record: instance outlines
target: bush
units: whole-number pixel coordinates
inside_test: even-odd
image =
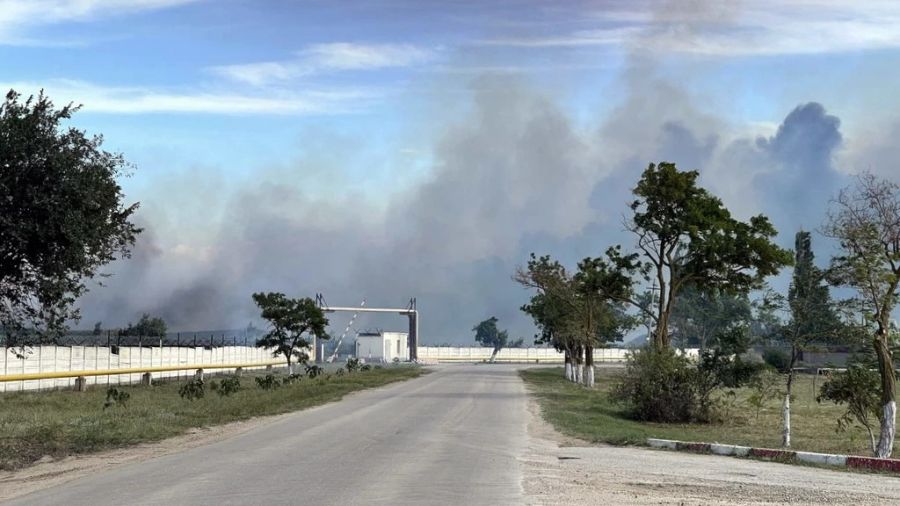
[[[114,387],[107,388],[106,399],[103,406],[103,410],[115,406],[126,407],[128,399],[130,398],[130,394],[127,392]]]
[[[345,366],[349,374],[360,369],[360,362],[358,358],[349,357],[351,358],[348,358]]]
[[[323,374],[324,374],[324,370],[322,367],[315,365],[307,365],[305,369],[306,373],[309,378],[314,378]]]
[[[289,385],[293,384],[298,383],[303,379],[303,375],[295,373],[282,378],[282,385]]]
[[[870,368],[867,363],[850,365],[846,371],[833,373],[823,384],[819,394],[816,398],[817,402],[829,401],[839,405],[846,405],[848,410],[837,419],[837,431],[843,431],[852,425],[854,421],[858,423],[867,430],[873,452],[875,452],[875,439],[873,431],[876,423],[880,424],[882,413],[880,402],[880,375],[878,371]]]
[[[179,389],[179,395],[183,398],[193,401],[193,400],[203,398],[205,394],[203,378],[195,378],[182,385]]]
[[[678,355],[672,350],[659,351],[649,348],[645,348],[629,356],[625,373],[614,387],[612,394],[613,398],[627,404],[632,418],[642,421],[669,422],[688,422],[695,418],[696,407],[695,367],[686,357]]]
[[[783,384],[783,377],[772,369],[768,369],[754,379],[751,383],[752,391],[748,398],[748,402],[755,410],[755,416],[758,421],[759,413],[762,407],[770,401],[780,397],[782,393],[780,389]]]
[[[241,387],[240,380],[237,376],[230,376],[222,379],[220,383],[213,381],[210,384],[211,389],[217,392],[220,396],[225,397],[229,396],[239,391]]]
[[[360,370],[363,371],[368,371],[372,369],[372,366],[369,364],[365,364],[361,366]]]
[[[790,354],[778,348],[766,348],[762,354],[763,361],[770,366],[782,373],[787,373],[790,366]]]
[[[345,372],[343,369],[338,369],[335,373],[336,376],[343,376]]]
[[[272,390],[278,388],[281,384],[276,377],[272,374],[268,374],[263,377],[256,377],[255,380],[258,387],[264,390]]]
[[[614,387],[612,397],[627,405],[631,416],[635,420],[667,423],[708,422],[731,418],[735,397],[733,392],[717,395],[723,388],[737,388],[753,380],[763,368],[762,364],[755,364],[742,359],[736,350],[724,347],[704,350],[696,362],[670,349],[660,351],[649,348],[645,348],[629,357],[625,373]]]

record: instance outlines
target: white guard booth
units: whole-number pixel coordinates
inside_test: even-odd
[[[364,360],[367,362],[391,362],[396,358],[402,361],[408,360],[407,333],[399,332],[369,331],[358,333],[356,343],[356,357]]]

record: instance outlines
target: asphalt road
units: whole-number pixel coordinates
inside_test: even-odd
[[[350,395],[340,402],[280,417],[218,442],[132,463],[111,466],[102,471],[20,497],[10,504],[104,505],[109,504],[334,504],[439,505],[674,504],[698,505],[767,504],[896,504],[900,493],[900,478],[884,475],[861,474],[751,460],[624,447],[590,446],[564,438],[542,421],[534,404],[529,404],[514,365],[455,365],[438,367],[432,374],[402,383]]]
[[[169,504],[294,504],[336,505],[367,504],[415,505],[432,504],[498,505],[522,503],[522,469],[518,458],[526,444],[526,392],[513,366],[445,366],[422,378],[348,396],[343,401],[304,411],[254,429],[227,440],[138,463],[129,464],[25,496],[10,503],[42,505]]]

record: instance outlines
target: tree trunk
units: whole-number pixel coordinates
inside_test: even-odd
[[[595,372],[594,368],[593,353],[594,349],[593,346],[587,346],[585,350],[585,370],[584,385],[589,388],[594,388],[594,372]]]
[[[888,326],[881,325],[873,340],[875,350],[882,382],[881,402],[882,406],[882,417],[880,427],[880,434],[875,456],[881,458],[889,458],[892,452],[895,433],[896,409],[895,396],[896,380],[891,351],[889,345]]]
[[[490,363],[494,363],[496,359],[496,357],[500,349],[495,347],[490,358]]]
[[[583,380],[583,351],[581,346],[577,346],[575,354],[575,382],[580,384]]]
[[[287,356],[287,367],[288,373],[289,375],[293,374],[293,367],[294,365],[291,360],[290,356]]]
[[[564,352],[565,376],[566,379],[570,381],[574,381],[574,374],[572,360],[572,356],[571,352],[567,349],[565,349]]]
[[[789,448],[791,444],[790,406],[790,400],[791,396],[790,389],[790,380],[788,383],[788,389],[785,396],[783,404],[783,433],[782,446],[785,448]]]
[[[792,384],[794,377],[793,370],[800,351],[792,346],[786,388],[786,393],[783,405],[783,433],[782,446],[785,448],[789,448],[791,444],[790,403],[792,390]]]

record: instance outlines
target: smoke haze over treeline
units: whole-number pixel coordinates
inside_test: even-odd
[[[833,106],[812,95],[755,124],[742,124],[717,113],[716,104],[705,102],[703,91],[687,88],[658,68],[665,63],[641,41],[659,35],[649,30],[634,34],[627,63],[613,78],[626,90],[621,96],[595,96],[596,111],[573,107],[564,82],[557,88],[526,74],[497,70],[419,79],[430,116],[410,115],[424,162],[412,175],[397,177],[394,191],[373,196],[354,191],[322,198],[313,179],[342,183],[341,164],[361,149],[358,139],[309,132],[296,163],[258,168],[243,176],[212,178],[199,169],[169,176],[141,195],[140,225],[145,227],[132,256],[109,267],[114,275],[82,299],[83,326],[99,321],[118,326],[147,312],[164,318],[172,330],[241,327],[257,318],[249,295],[255,291],[281,291],[294,296],[311,296],[320,291],[332,305],[356,305],[365,297],[369,306],[403,306],[414,296],[422,313],[421,334],[424,343],[472,342],[472,325],[494,315],[512,336],[530,338],[534,332],[530,320],[518,310],[530,295],[510,279],[516,265],[523,264],[530,252],[553,255],[572,265],[582,257],[599,255],[611,244],[633,245],[621,225],[634,184],[649,162],[672,161],[682,169],[699,169],[703,186],[719,196],[738,218],[764,213],[775,222],[780,246],[791,247],[798,229],[815,230],[822,224],[830,197],[860,169],[896,177],[896,146],[891,135],[849,138]],[[404,329],[404,319],[362,319],[358,325]],[[823,237],[814,238],[820,264],[826,262],[833,250]],[[459,53],[454,63],[478,66],[484,60]],[[174,245],[164,237],[178,227],[184,236]],[[705,29],[702,23],[682,32],[684,40]],[[335,328],[343,329],[344,317],[335,316]]]

